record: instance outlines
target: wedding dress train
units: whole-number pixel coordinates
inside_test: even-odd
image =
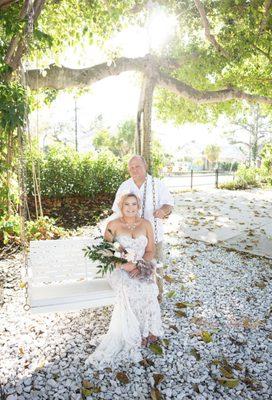
[[[151,282],[141,281],[136,278],[131,278],[125,270],[115,269],[108,277],[109,282],[116,294],[116,301],[107,334],[102,337],[100,343],[93,353],[86,359],[86,365],[91,364],[100,368],[109,364],[113,365],[121,361],[132,361],[137,362],[142,359],[140,350],[142,338],[146,338],[150,333],[156,336],[161,336],[163,333],[160,309],[157,299],[158,293],[158,289],[155,281]],[[144,234],[136,238],[125,235],[120,235],[115,238],[126,250],[132,250],[137,254],[137,259],[141,259],[145,251],[147,243],[147,238]]]

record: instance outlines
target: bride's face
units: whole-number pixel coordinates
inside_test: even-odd
[[[139,208],[138,203],[136,198],[131,196],[131,197],[126,198],[124,202],[123,201],[122,211],[122,215],[126,217],[136,217],[138,214]]]

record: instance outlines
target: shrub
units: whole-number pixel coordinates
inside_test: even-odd
[[[94,198],[99,194],[114,194],[123,180],[127,178],[126,166],[115,156],[108,149],[95,154],[94,153],[80,154],[70,147],[62,145],[56,145],[48,149],[47,153],[36,152],[28,153],[27,170],[27,184],[28,194],[33,194],[32,162],[36,165],[39,172],[40,185],[42,196],[47,196],[53,198],[61,198],[67,196],[85,196],[90,198]]]
[[[265,183],[267,183],[270,185],[272,185],[272,144],[266,144],[263,148],[261,152],[262,161],[262,165],[260,169],[260,174]]]
[[[222,171],[237,171],[239,165],[238,162],[234,161],[236,162],[231,163],[233,162],[218,162],[218,169]]]
[[[227,182],[219,185],[219,189],[236,190],[243,190],[248,188],[247,184],[237,181],[233,181],[231,182]]]
[[[38,240],[57,239],[64,236],[66,236],[69,234],[63,228],[56,226],[56,221],[52,218],[46,216],[40,217],[36,220],[26,222],[26,236],[28,241],[33,240]]]
[[[59,239],[58,238],[69,235],[67,234],[69,233],[62,228],[56,226],[56,221],[52,218],[46,217],[41,217],[36,220],[26,222],[25,231],[27,241],[34,240]],[[15,214],[10,216],[6,216],[0,220],[0,243],[7,245],[13,243],[20,245],[21,243],[21,237],[20,216],[17,214]]]
[[[18,244],[19,244],[20,240],[20,218],[18,214],[16,214],[9,216],[9,217],[5,215],[1,218],[0,223],[0,243],[7,244],[14,242]]]
[[[221,189],[236,190],[242,190],[247,189],[253,187],[258,187],[260,186],[260,182],[259,169],[257,168],[251,167],[247,167],[244,165],[239,165],[238,169],[235,175],[235,179],[234,181],[219,185],[220,190]]]
[[[252,167],[247,167],[244,165],[240,165],[235,175],[235,180],[248,186],[252,186],[255,187],[259,186],[259,177],[258,168]]]

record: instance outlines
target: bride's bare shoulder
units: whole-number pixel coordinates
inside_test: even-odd
[[[147,230],[152,229],[152,225],[150,221],[146,219],[141,218],[141,224],[143,228]]]
[[[146,219],[142,218],[141,217],[141,221],[143,225],[148,226],[152,226],[150,221]]]
[[[116,219],[109,221],[107,225],[107,228],[112,229],[113,229],[120,225],[120,218],[116,218]]]

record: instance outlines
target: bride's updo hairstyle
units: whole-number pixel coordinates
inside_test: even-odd
[[[122,212],[123,206],[126,200],[131,197],[135,198],[137,202],[138,208],[138,212],[141,208],[141,203],[140,199],[136,194],[132,193],[129,193],[122,195],[118,203],[118,206],[121,212]]]

